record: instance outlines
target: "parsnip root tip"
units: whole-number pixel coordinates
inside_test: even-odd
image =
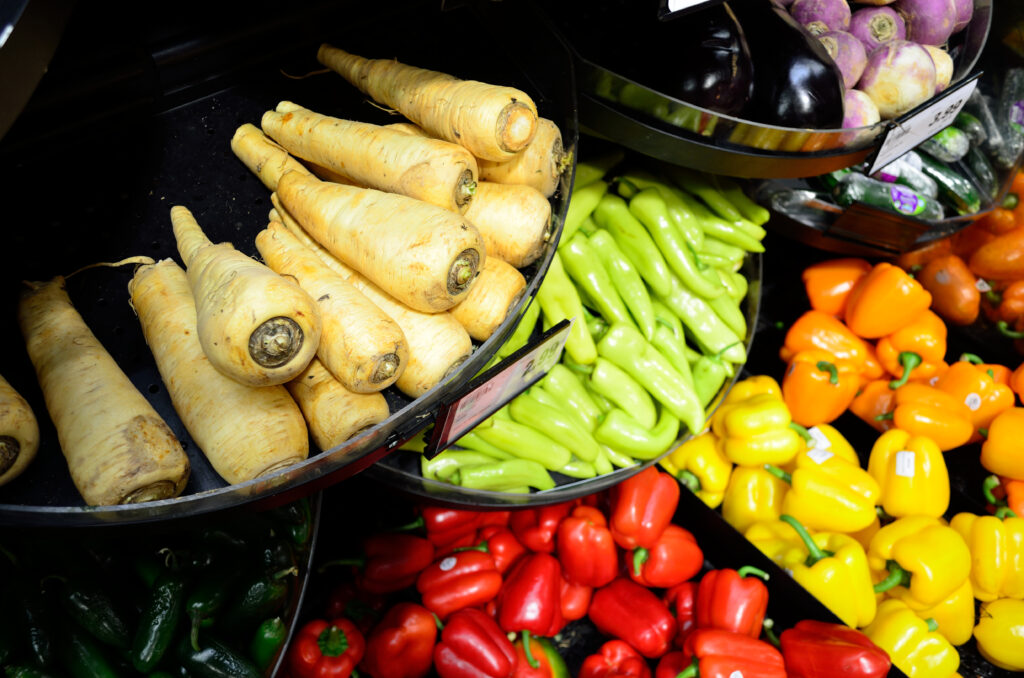
[[[174,482],[162,480],[137,489],[129,494],[124,496],[121,501],[122,504],[138,504],[177,496],[177,488]]]
[[[476,190],[476,182],[474,179],[473,173],[470,169],[466,169],[462,173],[457,183],[455,201],[457,206],[461,208],[467,204],[472,198]]]
[[[455,259],[449,271],[449,276],[447,285],[449,294],[456,295],[462,293],[475,278],[479,270],[480,258],[479,252],[474,249],[465,249]]]
[[[462,364],[467,361],[470,355],[465,355],[458,358],[450,365],[443,375],[442,380],[447,378],[455,373]]]
[[[371,377],[373,383],[378,384],[389,380],[397,373],[400,363],[400,359],[398,355],[394,353],[390,353],[382,358],[378,365],[377,369]]]
[[[12,436],[2,435],[0,438],[0,476],[6,473],[14,464],[20,453],[20,442]]]
[[[270,319],[258,326],[249,337],[248,347],[250,355],[256,363],[265,368],[274,368],[288,363],[300,352],[304,338],[303,330],[293,319],[282,316],[278,316]]]
[[[503,150],[512,153],[519,152],[527,146],[536,132],[537,122],[537,117],[533,108],[527,104],[513,99],[511,103],[503,109],[496,126],[495,133]]]

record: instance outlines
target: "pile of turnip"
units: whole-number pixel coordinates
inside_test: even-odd
[[[954,70],[953,60],[945,47],[951,36],[966,28],[973,16],[974,0],[858,0],[852,4],[844,0],[774,0],[780,4],[787,5],[791,15],[811,33],[818,36],[839,68],[846,89],[844,127],[853,128],[871,125],[882,119],[895,118],[911,110],[949,86]]]

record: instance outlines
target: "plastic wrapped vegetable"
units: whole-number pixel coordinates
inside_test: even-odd
[[[928,198],[907,187],[875,180],[858,173],[851,173],[842,179],[835,190],[835,199],[840,206],[847,207],[854,202],[862,202],[873,206],[926,220],[938,220],[943,218],[943,209],[939,203]]]

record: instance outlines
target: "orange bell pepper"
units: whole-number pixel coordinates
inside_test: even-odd
[[[893,417],[892,412],[895,407],[896,391],[890,387],[890,380],[886,378],[872,381],[862,385],[860,392],[851,403],[848,409],[859,418],[880,432],[886,431],[893,427]]]
[[[835,316],[841,316],[845,308],[847,298],[856,283],[871,270],[872,266],[867,260],[856,258],[842,258],[823,261],[808,267],[803,271],[802,278],[811,308]]]
[[[866,342],[856,335],[839,319],[822,311],[810,310],[800,316],[788,330],[779,355],[782,360],[789,363],[797,353],[807,350],[822,350],[828,352],[833,358],[850,364],[858,371],[864,368],[867,357],[867,349]]]
[[[855,285],[848,298],[844,316],[847,326],[858,337],[872,339],[889,335],[913,321],[922,312],[928,309],[931,303],[931,294],[917,281],[900,268],[886,262],[880,262]]]
[[[1012,373],[1009,380],[1009,384],[1013,391],[1024,401],[1024,362],[1022,362]]]
[[[931,241],[916,249],[902,254],[896,260],[897,265],[905,270],[912,272],[918,271],[934,259],[940,257],[952,254],[952,240],[950,236]]]
[[[947,328],[942,319],[935,313],[930,310],[925,310],[910,323],[895,332],[880,339],[876,345],[878,359],[884,369],[898,378],[893,384],[892,388],[898,388],[909,380],[926,381],[941,371],[947,345]]]
[[[869,342],[865,341],[866,354],[864,366],[861,375],[862,379],[862,383],[864,383],[885,377],[887,373],[879,361],[877,355],[876,346]]]
[[[932,294],[932,309],[947,321],[957,325],[969,325],[977,319],[980,311],[981,295],[976,285],[977,279],[967,266],[963,259],[958,256],[950,254],[932,260],[915,276],[923,287]]]
[[[951,236],[952,253],[966,260],[968,260],[979,248],[997,238],[998,236],[975,222],[959,231]]]
[[[1015,280],[1003,290],[1000,296],[1000,300],[996,310],[996,319],[1011,323],[1015,322],[1024,315],[1024,280]]]
[[[1015,228],[997,237],[982,245],[971,254],[969,260],[970,270],[977,276],[988,279],[1001,280],[1015,280],[1024,278],[1024,225],[1020,225]]]
[[[1002,412],[994,418],[988,429],[988,436],[982,447],[980,459],[981,465],[987,470],[992,473],[1018,480],[1024,480],[1024,456],[1021,452],[1021,442],[1024,438],[1024,408],[1014,407]]]
[[[949,394],[934,387],[920,383],[909,383],[895,390],[895,408],[893,412],[893,422],[896,427],[916,436],[924,436],[934,441],[942,451],[953,449],[967,443],[974,432],[970,411],[967,406]]]
[[[994,418],[1001,412],[1015,406],[1015,394],[1008,385],[997,383],[992,374],[981,365],[977,365],[967,360],[962,360],[951,364],[949,368],[935,383],[935,387],[949,394],[966,405],[970,413],[972,422],[975,430],[987,429]]]
[[[818,348],[795,353],[789,364],[782,382],[783,397],[794,421],[803,426],[810,427],[831,422],[845,412],[855,396],[859,385],[858,372],[851,363],[836,359],[833,354]]]
[[[1016,227],[1018,223],[1013,209],[1000,206],[982,216],[974,222],[978,227],[996,235],[1000,235],[1009,231]]]

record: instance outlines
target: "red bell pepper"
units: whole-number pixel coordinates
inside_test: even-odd
[[[359,588],[369,593],[384,594],[395,592],[413,585],[422,570],[432,563],[435,556],[435,546],[426,539],[412,534],[396,533],[378,533],[370,536],[363,541],[363,557],[330,561],[321,566],[321,568],[337,565],[355,565],[359,570],[356,580]]]
[[[523,557],[509,572],[496,599],[497,623],[507,633],[520,632],[542,636],[552,636],[559,632],[564,625],[561,610],[561,589],[562,575],[559,561],[549,554],[538,552]]]
[[[440,642],[435,646],[433,655],[434,667],[440,678],[512,678],[518,662],[515,648],[493,619],[483,612],[474,608],[467,608],[453,614],[442,630]]]
[[[485,512],[470,510],[446,508],[431,506],[423,506],[420,510],[420,517],[403,530],[421,526],[425,528],[427,538],[438,548],[446,548],[475,534],[484,518]]]
[[[436,641],[438,628],[433,614],[421,605],[403,601],[391,608],[366,640],[365,654],[359,667],[375,678],[424,678],[431,669],[433,661],[433,649]]]
[[[512,678],[570,678],[567,666],[555,647],[546,638],[531,639],[529,649],[531,654],[527,655],[527,646],[522,639],[517,640],[514,644],[518,660],[516,669]],[[529,663],[532,658],[537,664],[536,668]]]
[[[626,642],[644,656],[650,658],[659,657],[667,652],[676,636],[677,630],[676,621],[665,604],[650,590],[626,578],[620,577],[594,593],[588,613],[590,619],[602,633]]]
[[[697,597],[697,628],[713,628],[759,638],[768,603],[768,590],[762,579],[745,576],[750,572],[766,579],[768,574],[751,567],[745,567],[738,570],[724,568],[709,571],[700,581]]]
[[[790,678],[880,678],[887,675],[890,669],[891,661],[886,651],[876,645],[862,632],[843,625],[807,619],[800,621],[793,627],[782,632],[780,641],[787,672]]]
[[[417,579],[416,586],[421,595],[423,605],[443,621],[456,611],[468,607],[475,607],[483,605],[495,597],[502,585],[502,577],[495,567],[494,560],[484,547],[473,547],[441,558],[422,571]]]
[[[482,511],[479,526],[481,528],[492,526],[500,526],[507,527],[511,516],[511,511]]]
[[[703,565],[704,560],[703,553],[691,532],[677,525],[670,524],[655,544],[648,549],[641,547],[634,550],[629,561],[629,574],[634,581],[649,588],[670,588],[688,580],[699,572]]]
[[[330,619],[344,617],[353,621],[359,630],[365,634],[369,632],[372,628],[385,613],[387,605],[386,596],[370,593],[358,587],[353,580],[345,580],[334,587],[328,595],[323,616]]]
[[[535,552],[551,553],[555,551],[557,530],[562,520],[566,518],[572,510],[574,505],[571,501],[532,509],[523,509],[515,511],[510,515],[509,526],[524,547]]]
[[[626,642],[619,640],[612,640],[604,643],[598,652],[585,658],[580,671],[578,678],[650,678],[651,674],[650,669],[645,659]]]
[[[481,528],[477,536],[486,546],[494,561],[497,571],[503,575],[511,568],[519,558],[527,553],[527,549],[520,543],[509,527],[505,526],[492,525]]]
[[[680,490],[679,482],[670,474],[661,472],[655,467],[651,466],[615,486],[610,492],[610,515],[609,524],[614,540],[620,547],[630,550],[640,547],[649,548],[655,544],[666,527],[672,522],[678,502]]]
[[[688,678],[698,675],[702,678],[734,678],[737,674],[747,678],[787,678],[786,668],[782,654],[772,645],[747,635],[711,628],[698,628],[689,635],[683,651],[693,659],[690,668],[678,674],[679,678]]]
[[[617,546],[607,525],[607,521],[603,513],[597,508],[586,506],[580,506],[573,509],[572,514],[564,519],[558,529],[556,542],[558,555],[562,565],[564,575],[570,582],[593,587],[601,587],[612,581],[618,574],[619,567]]]
[[[682,651],[673,651],[664,655],[659,661],[656,668],[654,678],[675,678],[689,668],[692,662],[690,658]]]
[[[593,587],[568,582],[563,576],[560,589],[561,611],[564,622],[574,621],[586,616],[593,595]]]
[[[687,636],[696,626],[696,603],[699,586],[698,582],[692,581],[686,581],[667,590],[664,594],[662,599],[675,616],[677,624],[677,634],[674,647],[682,648]]]
[[[298,631],[289,650],[289,670],[291,678],[347,678],[363,658],[365,647],[364,636],[349,619],[337,618],[329,622],[323,619],[315,619],[308,622]]]

